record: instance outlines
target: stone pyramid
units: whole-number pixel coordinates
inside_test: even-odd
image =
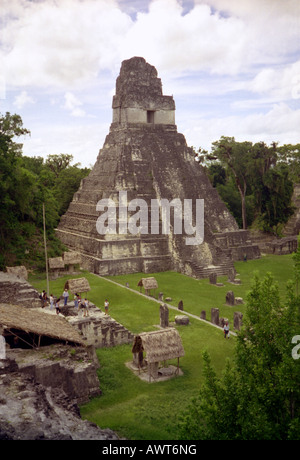
[[[248,232],[239,230],[235,220],[210,183],[202,167],[195,162],[193,150],[188,147],[184,135],[177,132],[175,121],[175,104],[172,96],[162,95],[162,85],[155,68],[139,56],[123,61],[116,83],[116,92],[113,98],[113,119],[102,149],[90,174],[83,180],[66,213],[62,218],[57,229],[57,235],[67,247],[80,253],[83,267],[92,272],[103,275],[140,272],[149,273],[170,270],[174,270],[199,278],[209,276],[211,272],[226,274],[233,268],[233,260],[242,260],[246,253],[248,259],[260,256],[259,249],[250,242]],[[162,214],[161,202],[185,204],[185,200],[189,200],[192,216],[189,222],[196,231],[198,219],[196,201],[204,200],[204,215],[203,219],[204,239],[200,244],[187,244],[187,232],[185,233],[185,222],[180,221],[180,213],[175,215],[175,208],[170,205],[169,226],[166,225],[167,214]],[[99,219],[103,220],[106,212],[108,230],[99,232]],[[109,217],[116,218],[116,225],[111,227]],[[109,207],[99,207],[98,203],[106,203]],[[126,201],[120,201],[121,195],[126,197]],[[136,205],[142,206],[130,208],[129,204]],[[131,228],[128,222],[135,222]]]

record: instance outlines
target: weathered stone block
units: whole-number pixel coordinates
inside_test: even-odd
[[[211,308],[211,322],[216,325],[219,325],[219,309],[217,308]]]
[[[209,280],[210,284],[214,284],[214,286],[217,282],[217,274],[214,272],[209,275]]]
[[[179,325],[188,325],[189,323],[189,317],[188,317],[184,315],[178,315],[176,316],[175,317],[175,323]]]
[[[240,330],[242,326],[242,322],[243,314],[240,312],[234,312],[234,329]]]
[[[235,297],[233,291],[228,291],[226,295],[226,304],[232,306],[235,304]]]
[[[162,304],[161,306],[160,304],[160,326],[164,328],[169,327],[169,310],[166,304]]]

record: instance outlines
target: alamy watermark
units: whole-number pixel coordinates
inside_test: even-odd
[[[151,199],[150,207],[144,199],[135,198],[128,203],[127,196],[127,191],[119,191],[119,199],[117,204],[111,198],[104,198],[99,201],[96,206],[97,211],[104,212],[97,218],[96,227],[99,234],[103,235],[112,234],[110,235],[119,234],[123,235],[130,234],[134,235],[141,234],[145,235],[149,234],[154,235],[162,234],[166,235],[171,233],[171,209],[173,209],[173,234],[180,235],[186,234],[185,245],[198,245],[202,243],[204,239],[204,199],[195,199],[194,225],[193,222],[193,199],[187,199],[181,200],[175,197],[171,202],[167,199]]]
[[[0,359],[6,359],[6,342],[4,337],[0,334]]]
[[[300,335],[294,335],[291,342],[293,344],[297,344],[292,350],[292,356],[294,360],[300,359]],[[299,350],[299,354],[298,352]]]

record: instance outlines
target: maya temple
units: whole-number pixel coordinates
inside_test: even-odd
[[[112,104],[113,114],[110,129],[92,171],[82,182],[67,211],[62,217],[57,229],[57,235],[67,248],[80,254],[83,268],[101,275],[112,275],[137,272],[152,273],[160,271],[173,270],[199,278],[207,277],[213,272],[219,275],[226,275],[233,267],[233,262],[245,258],[251,259],[260,257],[259,247],[251,242],[248,231],[241,230],[205,174],[203,167],[196,162],[194,152],[187,144],[184,135],[177,132],[175,121],[175,103],[173,97],[162,95],[162,84],[156,69],[140,56],[123,61],[116,83],[116,89]],[[175,215],[184,199],[193,205],[189,207],[191,228],[197,229],[197,212],[196,199],[204,203],[203,229],[205,238],[198,244],[187,244],[187,238],[192,236],[185,233],[184,213]],[[112,214],[106,212],[108,224],[109,216],[118,218],[113,231],[99,233],[99,218],[105,216],[99,209],[99,203],[113,203]],[[168,232],[164,231],[162,208],[156,207],[163,202],[177,204],[177,208],[170,204]],[[132,231],[128,231],[127,222],[135,222]],[[120,196],[125,197],[127,201],[120,202]],[[137,216],[143,224],[139,228]],[[135,205],[135,209],[129,207],[129,203]]]

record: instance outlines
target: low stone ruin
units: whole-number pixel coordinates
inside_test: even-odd
[[[58,389],[48,384],[44,385],[38,382],[33,375],[21,371],[15,359],[0,360],[0,385],[1,389],[0,402],[0,440],[100,440],[107,441],[120,439],[111,429],[101,429],[93,423],[81,419],[79,408],[75,399],[70,397],[62,388]],[[48,371],[46,383],[50,383],[51,379],[60,377]]]
[[[96,306],[92,305],[89,309],[89,316],[83,316],[78,314],[66,317],[71,325],[79,331],[86,343],[95,346],[96,348],[111,347],[119,345],[132,343],[133,338],[133,334],[121,324],[116,321],[108,315],[106,315]],[[75,307],[71,307],[73,312]]]
[[[185,315],[176,315],[175,318],[175,324],[178,325],[188,325],[189,323],[189,317]]]
[[[24,439],[28,440],[43,439],[95,439],[102,440],[119,439],[117,435],[110,430],[102,430],[95,425],[80,419],[78,404],[85,404],[90,398],[102,394],[97,373],[99,365],[95,352],[95,347],[112,346],[124,343],[132,343],[133,335],[125,328],[95,306],[90,307],[90,317],[84,317],[77,311],[74,315],[74,304],[62,308],[67,315],[57,314],[48,306],[42,309],[39,294],[25,279],[12,274],[0,272],[0,293],[3,303],[1,307],[0,336],[4,335],[5,343],[1,345],[0,366],[0,383],[1,387],[0,404],[0,439]],[[11,339],[18,338],[18,343]]]
[[[32,308],[41,307],[41,302],[38,291],[31,286],[26,279],[22,277],[12,273],[0,272],[0,295],[1,303],[13,303],[25,307]]]
[[[243,304],[244,303],[242,298],[240,297],[235,297],[234,292],[232,291],[228,291],[226,295],[226,305],[232,306],[237,305]]]
[[[22,349],[20,348],[7,350],[6,355],[8,359],[14,360],[17,364],[19,372],[31,376],[37,384],[52,388],[63,392],[72,400],[77,404],[84,404],[88,402],[90,398],[101,394],[100,386],[96,371],[100,366],[95,351],[94,347],[75,347],[68,345],[57,344],[49,346],[41,347],[38,349]]]

